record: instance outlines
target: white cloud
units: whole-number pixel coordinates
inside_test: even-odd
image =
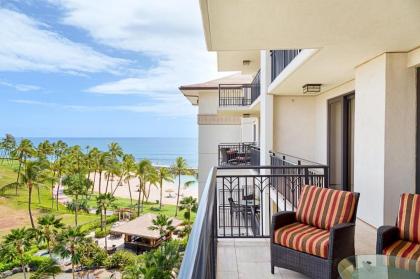
[[[49,26],[35,20],[23,14],[8,9],[0,8],[0,16],[1,20],[0,31],[0,71],[28,71],[26,70],[53,72],[63,71],[78,74],[98,72],[106,72],[117,73],[122,66],[127,64],[129,61],[108,56],[98,52],[82,44],[73,42],[58,34],[49,30]]]
[[[178,102],[170,99],[170,98],[165,101],[158,103],[142,103],[126,105],[106,106],[90,106],[82,105],[66,104],[62,104],[51,102],[47,102],[30,100],[22,99],[10,100],[11,102],[19,104],[28,105],[40,106],[47,107],[52,109],[67,110],[83,112],[87,112],[98,111],[116,112],[120,111],[122,112],[145,113],[149,113],[161,116],[174,117],[179,117],[190,116],[196,113],[196,108],[189,105],[184,102]]]
[[[14,88],[15,90],[24,92],[31,91],[36,91],[41,89],[41,87],[35,85],[23,84],[15,84],[0,80],[0,85],[11,88]]]
[[[140,75],[98,85],[87,90],[91,92],[107,94],[144,94],[150,92],[170,91],[179,95],[177,89],[179,85],[204,81],[220,76],[217,72],[215,54],[206,50],[199,9],[199,1],[195,0],[102,0],[99,5],[97,1],[75,0],[50,0],[48,1],[61,8],[64,16],[61,23],[83,29],[89,33],[93,39],[112,48],[137,52],[148,55],[155,62],[152,68]]]

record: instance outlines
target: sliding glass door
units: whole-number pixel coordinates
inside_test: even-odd
[[[354,93],[337,97],[328,101],[328,154],[329,176],[330,187],[336,189],[353,191],[354,169],[354,127],[355,105],[355,100]]]

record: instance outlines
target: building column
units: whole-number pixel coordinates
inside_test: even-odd
[[[415,187],[416,121],[416,94],[415,67],[407,67],[407,53],[385,53],[356,68],[355,83],[355,110],[355,192],[360,192],[360,197],[358,215],[361,219],[376,227],[386,224],[395,224],[399,201],[399,196],[404,192],[414,192]]]
[[[271,59],[269,50],[262,50],[260,56],[261,65],[260,82],[260,118],[260,166],[266,166],[270,165],[270,156],[269,152],[273,149],[273,96],[267,94],[269,86],[271,82]],[[270,189],[266,184],[265,186],[262,199],[263,204],[263,208],[262,212],[264,222],[262,231],[265,235],[269,233],[271,216],[269,214],[270,203],[269,194]],[[270,170],[262,170],[260,174],[269,174]]]

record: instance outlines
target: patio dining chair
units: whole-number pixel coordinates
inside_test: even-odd
[[[296,212],[288,211],[280,212],[273,215],[271,231],[271,271],[274,275],[274,266],[293,270],[304,274],[312,278],[338,278],[337,266],[341,260],[355,254],[354,239],[356,216],[359,194],[351,192],[329,189],[313,186],[303,186]]]

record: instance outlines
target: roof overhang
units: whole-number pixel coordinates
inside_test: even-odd
[[[200,0],[205,35],[208,49],[212,51],[229,51],[273,49],[319,48],[340,43],[355,43],[379,48],[383,51],[400,51],[416,48],[420,43],[419,31],[420,27],[420,0],[368,0],[344,0],[340,1],[330,0],[309,1],[305,0],[266,0],[262,1],[248,0]]]
[[[418,49],[420,45],[420,0],[400,0],[344,0],[340,1],[328,0],[307,1],[303,0],[267,0],[263,1],[241,0],[200,0],[206,39],[209,50],[219,52],[219,68],[233,70],[242,70],[241,64],[246,53],[255,53],[262,49],[305,49],[297,60],[286,68],[285,72],[278,76],[269,89],[269,93],[284,95],[302,95],[302,85],[313,83],[322,84],[322,92],[353,79],[355,67],[377,56],[387,52],[408,52],[407,66],[414,66],[419,64],[420,51]],[[235,55],[222,53],[235,53]]]

